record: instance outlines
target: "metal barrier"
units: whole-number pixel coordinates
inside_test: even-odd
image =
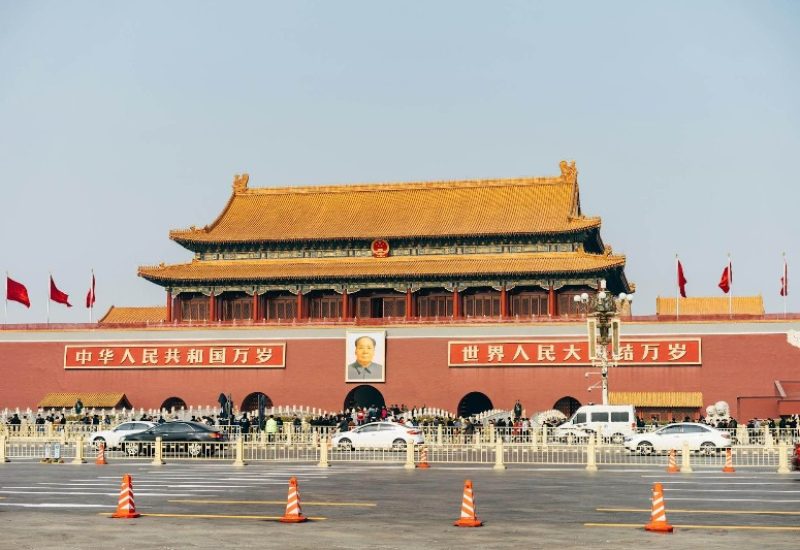
[[[502,434],[491,443],[491,435],[484,434],[461,438],[461,434],[442,434],[441,438],[434,437],[426,443],[428,463],[438,463],[584,466],[594,464],[600,467],[667,467],[667,452],[643,455],[631,452],[619,445],[600,442],[592,446],[594,461],[590,460],[588,445],[547,442],[534,434],[530,441],[502,443]],[[321,462],[320,445],[327,441],[313,431],[287,434],[270,442],[268,437],[242,438],[222,443],[212,442],[161,442],[162,460],[237,461],[237,446],[241,445],[240,458],[247,462]],[[0,454],[10,461],[60,458],[66,462],[94,462],[99,450],[80,436],[68,440],[63,437],[0,437],[0,442],[4,442],[4,452]],[[756,467],[771,468],[787,463],[794,449],[781,440],[774,445],[733,445],[732,450],[733,465],[738,468]],[[330,464],[354,462],[396,464],[407,462],[406,450],[388,449],[348,450],[334,447],[328,450],[327,460]],[[155,442],[129,442],[120,449],[104,451],[107,462],[152,459],[156,454]],[[722,449],[711,452],[691,452],[687,457],[694,467],[720,469],[725,465],[725,453]],[[412,449],[414,462],[419,462],[421,445]],[[683,460],[683,449],[677,449],[678,453]],[[448,439],[462,440],[457,442],[444,442]]]

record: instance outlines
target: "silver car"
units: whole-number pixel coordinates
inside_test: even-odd
[[[700,451],[708,455],[731,446],[731,434],[704,424],[684,422],[666,425],[652,432],[643,433],[625,438],[623,443],[626,448],[632,452],[637,452],[644,455],[672,450],[681,450],[686,442],[690,451]]]

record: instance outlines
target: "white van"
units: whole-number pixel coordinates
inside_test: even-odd
[[[587,405],[579,408],[572,417],[554,429],[554,436],[558,439],[569,439],[573,438],[584,439],[592,432],[611,439],[614,443],[622,443],[625,437],[636,434],[636,412],[633,405]]]

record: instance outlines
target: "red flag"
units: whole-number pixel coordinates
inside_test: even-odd
[[[781,278],[781,283],[780,296],[788,296],[788,267],[786,262],[784,258],[784,264],[783,275]]]
[[[725,267],[718,285],[726,295],[729,292],[732,281],[732,268],[731,264],[727,264],[729,265]]]
[[[27,289],[24,285],[11,279],[7,275],[7,291],[6,300],[16,301],[24,305],[29,308],[30,306],[30,302]]]
[[[92,308],[94,304],[96,299],[95,290],[95,277],[92,272],[92,281],[91,286],[86,296],[86,308]]]
[[[51,275],[50,278],[50,300],[60,303],[65,304],[68,308],[73,306],[68,302],[69,298],[67,294],[59,290],[56,286]]]
[[[680,291],[680,295],[686,299],[686,295],[685,286],[687,283],[681,263],[678,259],[677,266],[677,273],[678,283]]]

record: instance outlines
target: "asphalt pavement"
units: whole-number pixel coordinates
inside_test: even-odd
[[[260,463],[237,468],[229,463],[175,462],[155,467],[144,461],[103,466],[22,462],[0,464],[0,549],[109,549],[366,548],[643,548],[800,548],[800,474],[779,475],[772,470],[740,469],[732,475],[709,469],[687,474],[666,474],[662,468],[603,468],[594,474],[579,468],[510,467],[500,472],[489,466],[451,466],[436,464],[429,470],[407,470],[401,465],[346,464],[323,469],[310,464]],[[676,528],[673,534],[648,533],[642,528],[650,519],[652,485],[659,481],[664,487],[667,522]],[[464,481],[473,481],[475,509],[484,526],[476,528],[453,527],[460,514]],[[302,511],[311,521],[298,524],[279,523],[286,509],[289,477],[297,477]],[[141,518],[113,519],[124,473],[132,476],[135,507]]]

